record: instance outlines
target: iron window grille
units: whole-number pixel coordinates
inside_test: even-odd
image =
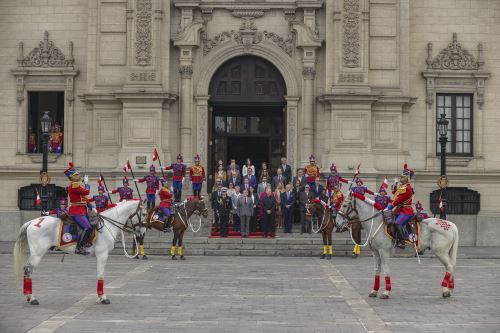
[[[445,207],[447,215],[475,215],[479,213],[480,209],[480,195],[477,191],[471,190],[465,187],[450,187],[445,190],[446,205]],[[436,215],[439,215],[439,197],[441,193],[441,190],[436,190],[430,193],[431,212]]]
[[[36,205],[37,190],[41,197],[42,193],[41,184],[30,184],[32,185],[21,187],[18,191],[18,206],[20,210],[41,210],[41,206]],[[54,185],[55,184],[48,184],[44,190],[46,190],[47,200],[47,210],[51,210],[59,207],[59,200],[65,198],[63,199],[67,199],[67,193],[66,188]]]

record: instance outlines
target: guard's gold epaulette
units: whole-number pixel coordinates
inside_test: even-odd
[[[81,187],[81,183],[79,182],[72,182],[71,185],[72,188],[77,188]]]

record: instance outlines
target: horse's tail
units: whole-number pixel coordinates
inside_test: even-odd
[[[459,243],[459,234],[458,229],[455,225],[454,232],[455,230],[455,235],[453,243],[451,248],[449,254],[451,261],[451,263],[455,269],[456,265],[457,255]]]
[[[14,262],[16,277],[16,285],[19,286],[19,282],[21,278],[25,261],[25,257],[27,248],[28,248],[27,229],[31,222],[26,222],[21,228],[18,234],[14,247],[13,251],[14,257]]]

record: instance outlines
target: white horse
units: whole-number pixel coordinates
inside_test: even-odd
[[[382,212],[375,210],[370,199],[362,200],[350,194],[344,202],[340,213],[343,217],[344,222],[358,218],[362,223],[364,229],[368,231],[367,242],[373,254],[375,265],[375,279],[374,286],[368,297],[377,297],[380,284],[380,274],[382,269],[385,276],[386,287],[380,298],[385,299],[389,298],[391,287],[391,283],[389,267],[389,260],[393,247],[391,238],[384,233],[384,225]],[[445,276],[442,282],[442,297],[450,297],[454,287],[454,277],[459,239],[458,229],[454,223],[436,218],[429,218],[424,220],[420,224],[421,228],[420,233],[420,249],[424,250],[428,248],[432,250],[445,267],[446,271]]]
[[[28,302],[33,305],[38,305],[39,303],[32,293],[32,281],[31,277],[33,270],[40,262],[42,258],[51,247],[58,245],[59,235],[62,222],[58,217],[44,216],[24,223],[19,232],[14,248],[14,257],[17,283],[19,280],[24,266],[24,286],[23,290]],[[111,303],[104,293],[104,273],[108,256],[114,247],[119,232],[123,230],[128,220],[137,215],[139,219],[144,218],[143,211],[141,207],[141,201],[137,200],[128,200],[130,201],[119,202],[116,206],[105,211],[100,214],[103,221],[102,226],[96,234],[96,237],[91,247],[87,249],[88,253],[95,255],[97,260],[97,291],[98,297],[97,302],[104,304]],[[63,250],[73,254],[76,246],[76,245],[72,245]],[[28,247],[30,255],[26,262],[25,254]]]

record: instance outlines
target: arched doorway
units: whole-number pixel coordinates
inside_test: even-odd
[[[271,166],[279,164],[280,157],[285,155],[286,147],[286,122],[284,109],[286,105],[286,87],[283,77],[277,68],[267,60],[253,56],[240,56],[227,61],[217,69],[210,82],[209,89],[209,106],[211,110],[209,120],[209,175],[213,175],[216,162],[221,159],[227,164],[230,159],[235,158],[238,164],[243,165],[245,157],[250,157],[258,172],[262,161],[269,162]],[[210,177],[209,188],[213,185],[213,181]]]

